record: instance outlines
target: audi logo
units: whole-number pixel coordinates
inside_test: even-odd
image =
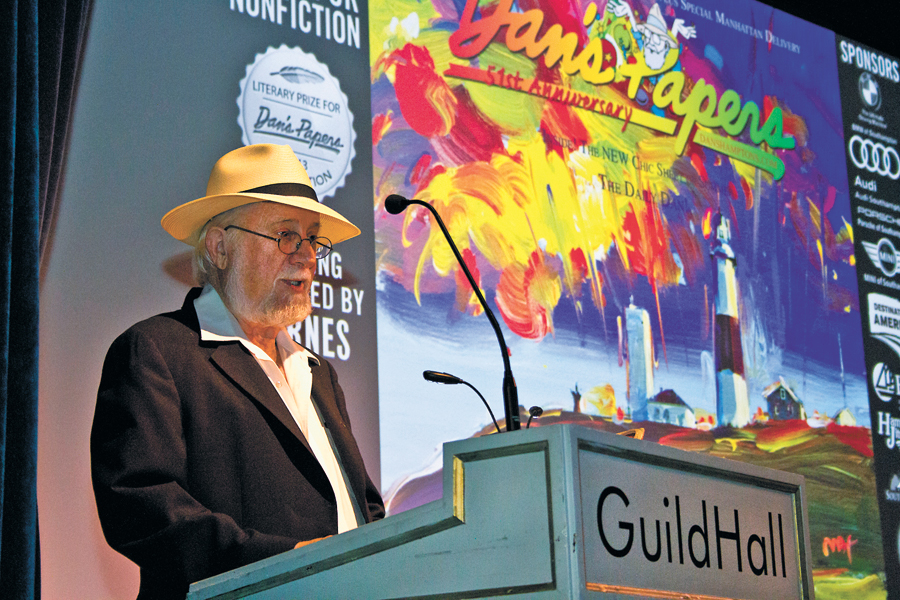
[[[856,167],[870,172],[889,177],[894,180],[900,179],[900,154],[892,147],[863,138],[855,134],[849,141],[848,149],[851,160]]]

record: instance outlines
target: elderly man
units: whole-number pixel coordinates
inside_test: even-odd
[[[109,544],[141,567],[140,598],[183,598],[191,582],[277,554],[385,516],[383,502],[368,475],[350,429],[343,395],[332,365],[293,342],[284,327],[307,317],[311,312],[310,287],[318,259],[330,253],[331,245],[357,235],[360,231],[342,216],[318,202],[308,176],[289,146],[255,145],[232,151],[219,160],[211,173],[206,196],[173,209],[161,220],[165,231],[195,247],[195,273],[202,287],[191,290],[180,310],[152,317],[133,326],[114,342],[104,363],[91,439],[93,483],[102,526]]]

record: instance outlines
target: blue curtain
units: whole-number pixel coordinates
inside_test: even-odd
[[[78,70],[91,0],[4,0],[0,2],[0,598],[7,600],[32,600],[40,597],[40,582],[37,489],[38,335],[40,253],[51,233]]]
[[[16,600],[39,597],[39,581],[36,490],[38,371],[39,224],[38,41],[36,2],[15,2],[0,2],[0,118],[0,295],[0,464],[0,597]]]

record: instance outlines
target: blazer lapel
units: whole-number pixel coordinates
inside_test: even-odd
[[[318,408],[322,418],[324,427],[329,431],[334,443],[334,450],[346,474],[347,484],[359,508],[366,506],[364,483],[361,489],[357,483],[365,482],[367,476],[358,451],[355,440],[337,405],[327,368],[321,365],[311,365],[313,373],[313,384],[311,392],[311,398]],[[364,517],[360,524],[366,522]]]
[[[271,413],[312,453],[311,447],[281,397],[277,392],[263,370],[239,342],[220,344],[212,353],[211,360],[247,395],[264,406]]]

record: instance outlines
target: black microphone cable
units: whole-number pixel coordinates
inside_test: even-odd
[[[391,194],[385,200],[384,204],[385,210],[391,214],[399,214],[412,204],[421,205],[431,212],[455,256],[458,263],[480,303],[496,335],[500,347],[504,370],[504,375],[502,388],[507,431],[520,430],[520,423],[518,397],[516,385],[512,372],[509,356],[509,350],[498,322],[493,312],[485,299],[481,290],[471,273],[437,210],[429,203],[416,199],[408,199],[397,194]]]
[[[498,434],[501,432],[499,425],[489,405],[483,396],[473,385],[462,379],[451,374],[427,370],[423,372],[423,377],[428,381],[450,385],[463,384],[472,389],[481,399],[488,411],[496,428]]]

